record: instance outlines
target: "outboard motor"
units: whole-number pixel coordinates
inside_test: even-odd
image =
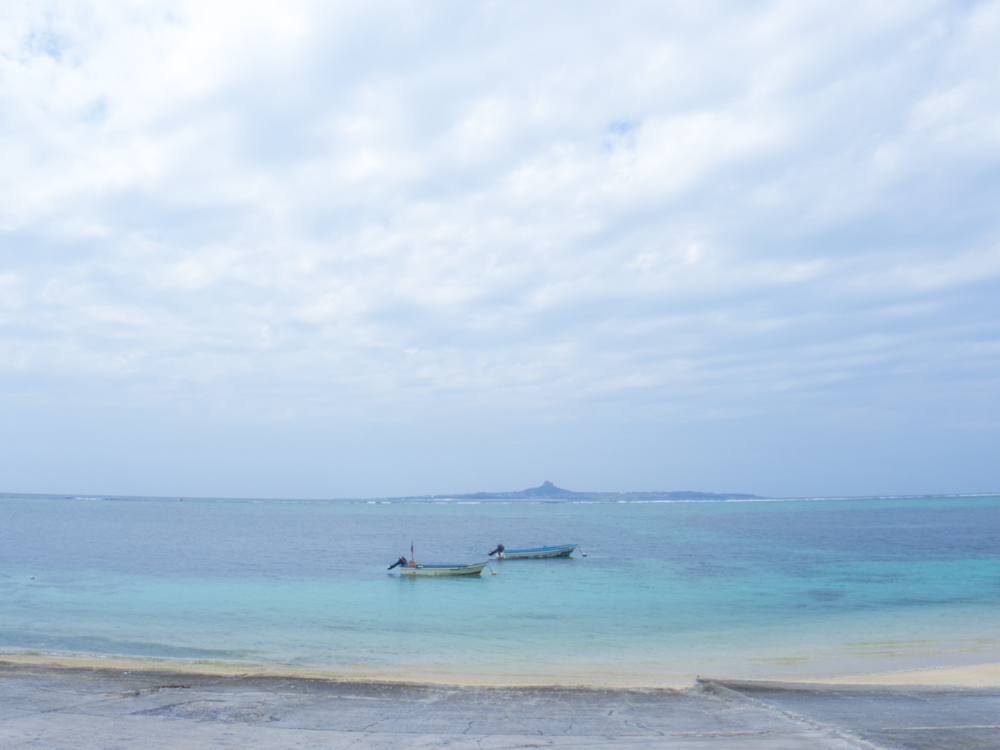
[[[388,567],[388,571],[398,566],[407,566],[407,561],[405,556],[401,556],[396,562],[389,566]]]
[[[495,550],[492,551],[488,553],[489,556],[493,556],[495,554],[504,552],[505,548],[503,544],[501,543],[500,543]]]

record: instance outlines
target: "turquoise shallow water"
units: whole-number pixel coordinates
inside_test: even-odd
[[[846,674],[1000,661],[1000,496],[734,502],[578,503],[567,502],[383,503],[0,497],[0,650],[300,664],[391,675],[550,675],[573,679],[641,679],[660,682],[693,674],[764,677]],[[511,547],[577,542],[588,555],[567,560],[498,562],[481,579],[404,579],[385,570],[413,541],[419,562],[481,561],[499,540]]]

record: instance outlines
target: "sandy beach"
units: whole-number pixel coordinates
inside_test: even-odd
[[[385,670],[338,668],[323,666],[259,663],[254,664],[199,660],[55,655],[30,654],[0,654],[0,665],[55,667],[136,672],[181,672],[194,675],[233,677],[253,676],[334,680],[342,682],[372,682],[461,686],[466,687],[543,687],[552,686],[615,689],[688,689],[700,679],[734,680],[730,677],[693,674],[684,679],[674,676],[664,680],[653,679],[648,675],[598,674],[505,674],[501,673],[473,674],[425,670],[401,674]],[[943,686],[961,688],[1000,687],[1000,663],[834,676],[810,676],[800,682],[825,685]]]
[[[170,661],[49,658],[41,655],[0,656],[0,745],[6,748],[63,747],[194,748],[322,747],[327,748],[521,748],[525,747],[698,748],[1000,748],[997,705],[1000,698],[1000,664],[855,676],[805,683],[743,682],[703,677],[683,686],[622,688],[607,685],[535,684],[454,684],[309,674],[308,670],[275,667],[251,669],[212,664],[179,664]]]

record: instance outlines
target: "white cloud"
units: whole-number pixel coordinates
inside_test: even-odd
[[[1000,275],[997,218],[1000,99],[996,50],[1000,3],[631,3],[614,8],[598,4],[308,3],[164,2],[152,3],[8,3],[0,20],[0,262],[0,376],[31,392],[25,373],[45,373],[36,386],[51,393],[53,378],[84,399],[125,399],[139,408],[228,402],[241,419],[415,418],[454,410],[524,420],[578,418],[709,420],[780,412],[778,393],[835,410],[879,394],[884,373],[905,370],[933,402],[942,349],[963,351],[963,369],[946,375],[952,389],[995,368],[998,331],[990,308]],[[855,390],[830,397],[836,382]]]

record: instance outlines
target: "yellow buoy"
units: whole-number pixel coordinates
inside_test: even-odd
[[[492,571],[492,575],[496,576],[495,575],[497,574],[496,571]]]

